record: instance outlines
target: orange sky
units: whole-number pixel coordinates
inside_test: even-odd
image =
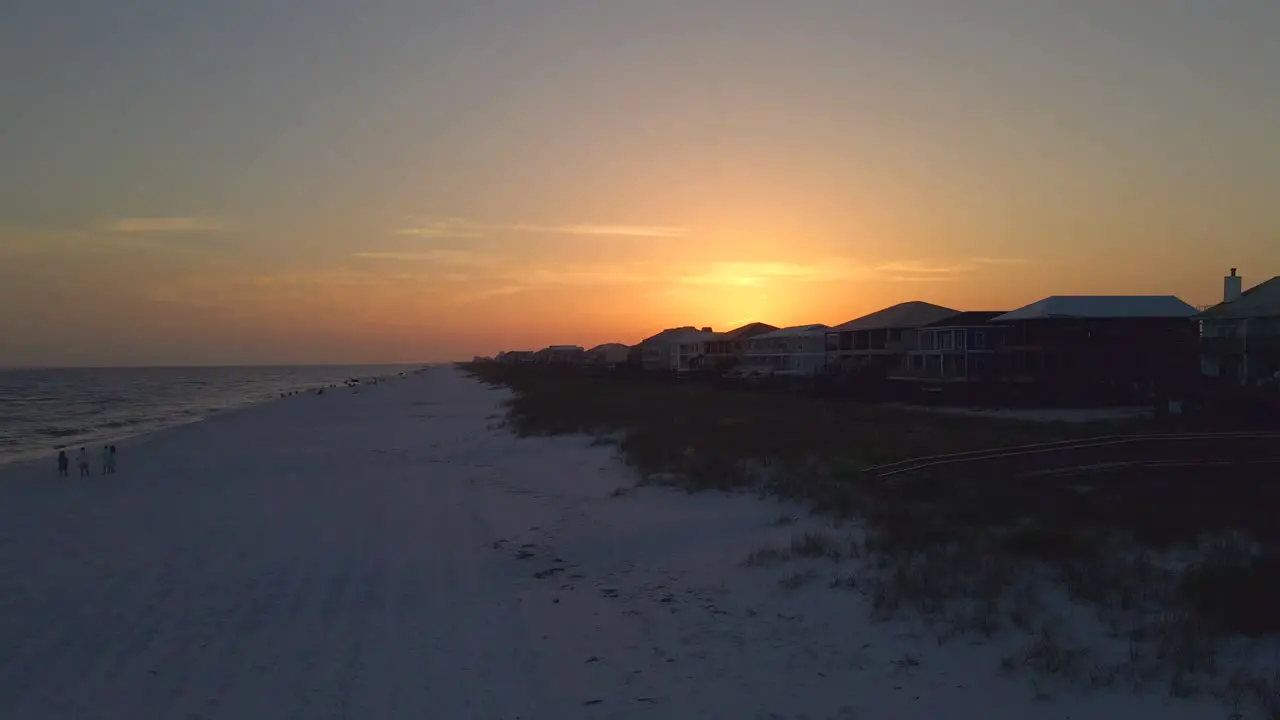
[[[1268,28],[1280,27],[1280,3],[1221,8],[1170,2],[1028,4],[989,0],[786,4],[754,0],[666,2],[458,4],[432,0],[401,9],[336,4],[305,19],[274,9],[179,3],[117,23],[85,15],[72,42],[40,5],[24,9],[1,39],[18,54],[0,76],[25,104],[5,127],[0,193],[0,365],[169,364],[437,361],[556,343],[633,342],[666,326],[839,323],[903,300],[924,300],[961,309],[1011,309],[1051,294],[1175,294],[1196,305],[1217,301],[1228,267],[1239,267],[1248,285],[1280,273],[1280,142],[1280,48]]]

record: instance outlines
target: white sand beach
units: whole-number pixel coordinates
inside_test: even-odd
[[[182,718],[411,718],[532,720],[574,718],[940,718],[976,720],[1222,718],[1231,711],[1212,699],[1176,700],[1158,683],[1147,695],[1117,690],[1034,692],[1025,677],[1000,674],[1001,647],[960,638],[945,643],[904,623],[872,623],[861,594],[827,587],[833,577],[857,572],[854,563],[813,560],[813,581],[791,590],[778,583],[798,566],[743,567],[748,552],[826,521],[804,517],[803,509],[749,496],[639,488],[631,471],[586,438],[516,439],[498,427],[502,392],[484,387],[447,367],[369,387],[292,397],[122,444],[117,476],[58,480],[52,461],[0,467],[0,718],[7,720]],[[774,522],[785,512],[802,519],[785,527]]]

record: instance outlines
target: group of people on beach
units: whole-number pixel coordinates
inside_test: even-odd
[[[116,462],[117,450],[115,445],[104,445],[101,452],[101,475],[113,474],[116,472]],[[89,477],[91,473],[91,462],[89,453],[86,447],[81,447],[76,456],[76,460],[81,478]],[[66,451],[60,449],[57,462],[60,477],[68,477],[70,461]]]

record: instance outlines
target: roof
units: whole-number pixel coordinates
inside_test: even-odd
[[[1097,319],[1112,318],[1190,318],[1196,315],[1196,309],[1175,296],[1052,296],[1010,312],[992,318],[993,322],[1020,320],[1063,318]]]
[[[702,340],[714,339],[718,334],[713,332],[703,331],[693,326],[684,326],[666,329],[641,341],[641,345],[647,344],[668,342],[672,343],[691,342]]]
[[[752,338],[761,340],[786,338],[804,336],[810,334],[814,334],[825,330],[829,327],[824,324],[811,324],[783,328],[758,335]]]
[[[958,327],[985,326],[990,320],[1007,312],[1008,311],[964,311],[938,321],[929,324],[922,327]]]
[[[625,349],[629,350],[630,346],[620,343],[604,343],[591,348],[588,352],[602,352],[613,349]]]
[[[777,330],[776,326],[760,322],[753,322],[728,331],[715,334],[717,340],[733,340],[750,337],[756,337],[762,334]]]
[[[895,305],[831,328],[828,332],[845,332],[855,330],[874,330],[894,328],[916,328],[955,315],[960,311],[920,301],[910,301]]]
[[[1203,319],[1242,319],[1256,317],[1280,316],[1280,275],[1257,285],[1242,293],[1240,297],[1230,302],[1224,302],[1209,308],[1198,316]]]
[[[553,351],[583,351],[582,346],[572,345],[552,345],[545,349]]]

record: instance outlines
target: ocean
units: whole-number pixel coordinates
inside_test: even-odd
[[[107,442],[201,420],[212,414],[278,398],[280,394],[341,384],[351,379],[361,380],[410,373],[422,366],[349,366],[31,369],[0,370],[0,464],[52,455],[58,448]]]

